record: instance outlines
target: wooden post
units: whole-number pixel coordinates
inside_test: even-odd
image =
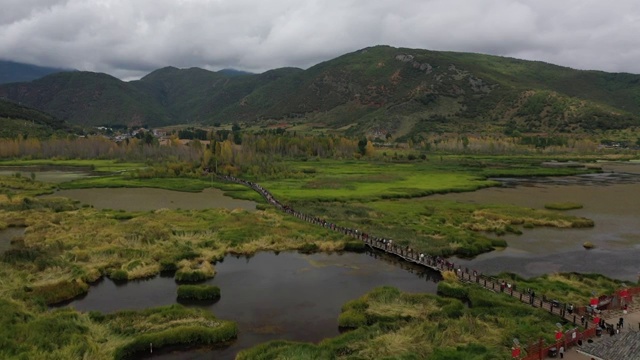
[[[539,347],[538,345],[539,353],[539,360],[543,360],[543,342],[541,337],[539,340]]]

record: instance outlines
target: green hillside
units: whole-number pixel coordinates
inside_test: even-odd
[[[380,46],[351,53],[317,65],[303,72],[260,88],[245,99],[245,103],[255,107],[253,116],[243,116],[242,105],[236,104],[226,111],[227,116],[240,118],[246,121],[259,117],[288,117],[305,115],[332,128],[352,124],[355,132],[371,131],[377,129],[398,135],[437,131],[481,131],[497,127],[526,132],[556,131],[565,132],[599,129],[613,129],[639,125],[640,99],[640,76],[628,74],[613,74],[591,71],[579,71],[548,64],[486,55],[392,48]]]
[[[537,132],[568,133],[628,128],[640,125],[640,75],[575,70],[551,64],[478,54],[445,52],[377,46],[350,53],[316,65],[306,70],[291,68],[276,69],[260,74],[246,74],[226,71],[214,72],[196,68],[187,69],[165,68],[153,72],[140,80],[126,83],[107,75],[82,72],[55,74],[33,82],[0,86],[0,96],[21,102],[77,124],[147,124],[152,126],[189,123],[240,122],[250,123],[267,119],[286,120],[299,123],[308,122],[320,127],[345,129],[354,134],[391,135],[395,138],[409,138],[435,132],[489,132],[524,133]]]
[[[87,72],[64,72],[50,75],[29,83],[8,84],[0,87],[0,98],[6,98],[46,112],[56,117],[75,124],[88,125],[125,124],[130,125],[157,124],[168,124],[171,119],[164,108],[148,93],[140,91],[131,85],[107,74]]]
[[[57,132],[65,132],[69,131],[69,126],[62,121],[57,119],[45,113],[10,102],[4,100],[0,100],[0,138],[14,138],[18,136],[45,137]]]
[[[230,105],[242,102],[242,99],[253,92],[258,88],[276,80],[302,70],[296,69],[281,69],[269,71],[259,75],[251,74],[242,74],[227,71],[213,72],[197,68],[179,69],[172,67],[168,67],[153,72],[139,80],[129,83],[134,87],[145,93],[152,94],[155,100],[159,102],[177,123],[204,123],[212,120],[212,114],[220,114]]]

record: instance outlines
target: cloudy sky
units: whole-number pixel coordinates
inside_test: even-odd
[[[201,67],[213,70],[233,68],[256,72],[284,66],[307,67],[345,53],[379,44],[426,49],[475,52],[544,61],[580,69],[640,73],[640,0],[290,0],[1,0],[0,25],[0,59],[50,66],[105,72],[124,79],[137,78],[155,69],[169,65],[180,67]]]

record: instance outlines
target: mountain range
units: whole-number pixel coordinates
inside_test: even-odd
[[[71,71],[66,69],[47,67],[21,63],[10,61],[0,60],[0,84],[31,81],[42,77],[51,74],[64,71]]]
[[[479,132],[496,131],[529,133],[536,132],[554,133],[587,132],[640,126],[640,75],[576,70],[547,63],[486,55],[376,46],[349,53],[306,69],[282,68],[254,74],[226,70],[215,72],[198,68],[182,69],[168,67],[157,70],[136,81],[125,82],[106,74],[76,71],[52,74],[33,81],[0,85],[0,97],[35,108],[72,123],[86,126],[109,125],[137,125],[160,126],[175,124],[252,123],[270,120],[312,124],[316,126],[343,130],[348,133],[389,134],[396,138],[409,137],[432,132]]]

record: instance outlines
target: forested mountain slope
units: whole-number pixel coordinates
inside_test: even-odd
[[[179,69],[170,67],[157,70],[137,81],[124,82],[104,74],[80,72],[55,74],[32,82],[0,86],[0,96],[26,104],[77,124],[146,124],[152,126],[183,123],[250,122],[272,119],[308,122],[331,128],[347,128],[354,133],[392,133],[397,137],[433,132],[463,131],[546,132],[584,132],[640,126],[640,75],[575,70],[551,64],[478,54],[445,52],[377,46],[356,51],[316,65],[306,70],[291,68],[275,69],[259,75],[225,71],[213,72],[197,68]]]

